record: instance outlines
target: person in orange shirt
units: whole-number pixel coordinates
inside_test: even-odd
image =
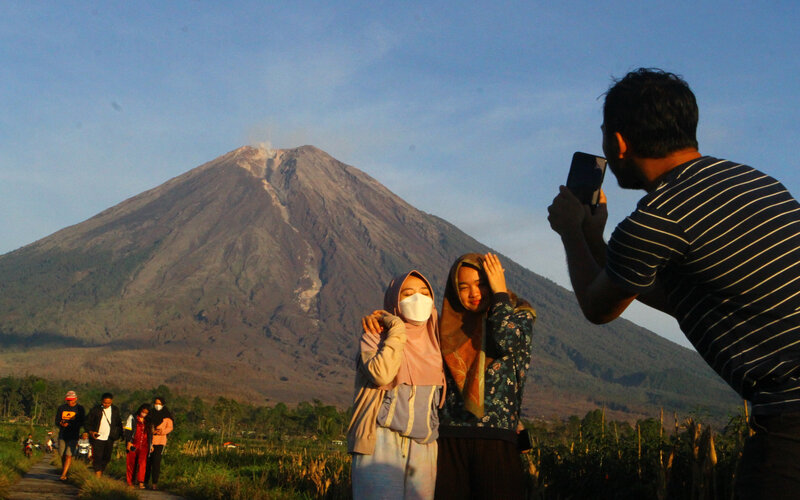
[[[148,458],[145,479],[145,483],[151,482],[151,488],[157,491],[160,474],[160,468],[163,451],[167,443],[167,435],[173,430],[174,424],[173,414],[165,407],[165,399],[159,396],[154,399],[153,409],[149,415],[153,428],[152,447],[153,449]]]

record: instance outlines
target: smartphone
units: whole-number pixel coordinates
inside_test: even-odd
[[[533,446],[529,430],[525,429],[517,434],[517,447],[519,452],[524,453],[528,453],[532,450]]]
[[[601,187],[607,163],[606,158],[576,151],[573,155],[566,185],[570,190],[582,203],[590,206],[593,214],[599,202]]]

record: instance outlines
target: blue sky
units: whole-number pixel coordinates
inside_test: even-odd
[[[418,208],[441,217],[536,272],[568,286],[563,250],[546,222],[546,209],[564,179],[573,150],[600,153],[601,96],[612,80],[639,66],[660,67],[683,75],[697,95],[700,108],[699,142],[703,153],[751,164],[780,179],[795,195],[800,194],[797,153],[800,117],[800,1],[726,2],[531,2],[250,2],[53,2],[3,1],[0,12],[0,253],[8,252],[75,223],[240,146],[265,142],[279,149],[311,144],[366,172]],[[630,211],[641,193],[620,191],[611,175],[606,182],[610,210],[609,229]],[[686,344],[672,319],[640,307],[627,316],[671,339]]]

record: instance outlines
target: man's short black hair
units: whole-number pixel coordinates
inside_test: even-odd
[[[105,399],[112,399],[113,401],[113,395],[109,392],[105,392],[107,393],[103,393],[101,397],[101,401]]]
[[[619,132],[628,142],[632,152],[641,157],[650,158],[662,158],[675,151],[690,148],[698,149],[696,131],[699,114],[695,97],[688,84],[680,77],[675,74],[652,68],[640,68],[615,81],[606,93],[603,113],[604,129],[607,135]]]

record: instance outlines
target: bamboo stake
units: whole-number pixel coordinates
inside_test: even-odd
[[[605,412],[606,410],[605,403],[603,403],[601,417],[601,438],[603,443],[605,440],[605,435],[606,417]]]
[[[641,427],[638,421],[636,425],[637,429],[637,472],[640,479],[641,479],[642,470],[641,467]]]
[[[663,423],[664,411],[662,406],[660,410],[659,429],[659,466],[663,469],[664,464],[663,463],[663,452],[662,448],[663,440]]]

